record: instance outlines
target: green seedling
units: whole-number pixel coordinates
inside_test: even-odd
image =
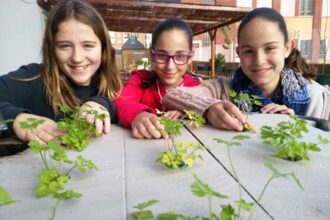
[[[220,205],[221,209],[219,214],[215,213],[213,209],[213,200],[216,199],[222,201],[225,199],[228,199],[228,196],[214,190],[209,185],[198,178],[196,174],[193,175],[194,181],[191,187],[191,191],[195,196],[200,197],[206,197],[207,199],[209,212],[208,216],[198,216],[192,217],[170,211],[165,213],[158,214],[158,219],[163,220],[176,220],[174,219],[191,220],[197,219],[204,220],[236,220],[243,219],[239,210],[243,210],[249,213],[248,219],[251,220],[254,212],[258,204],[260,204],[261,200],[270,184],[273,180],[282,177],[286,178],[290,177],[294,180],[298,187],[303,190],[303,186],[301,185],[300,181],[293,172],[289,173],[282,173],[273,167],[270,163],[266,163],[265,166],[272,171],[272,175],[266,182],[261,192],[257,198],[256,203],[250,203],[241,198],[241,193],[239,200],[235,201],[238,210],[237,213],[233,205],[229,204]],[[133,207],[141,211],[131,213],[135,219],[149,219],[153,218],[154,214],[149,210],[144,210],[145,208],[150,206],[158,202],[158,200],[151,200]],[[225,143],[227,147],[240,145],[239,141],[245,140],[246,136],[243,137],[237,137],[228,142],[221,140],[220,139],[220,143]],[[141,214],[136,216],[135,217],[136,213]],[[236,182],[240,185],[239,181]]]
[[[213,138],[218,143],[223,144],[227,146],[227,153],[233,175],[236,179],[238,184],[239,192],[239,200],[235,202],[238,205],[237,214],[233,214],[236,210],[230,205],[222,206],[222,212],[225,215],[229,214],[225,218],[221,217],[220,219],[233,219],[233,217],[238,217],[236,218],[241,219],[241,209],[242,209],[250,213],[249,219],[251,219],[256,206],[256,204],[246,202],[242,197],[242,190],[241,183],[239,177],[232,160],[231,151],[232,146],[242,146],[241,142],[245,140],[250,139],[250,137],[245,135],[236,135],[229,141],[224,140],[219,138]],[[269,163],[264,165],[272,171],[272,175],[266,182],[266,183],[257,199],[257,204],[260,202],[266,190],[270,184],[272,180],[282,177],[292,177],[298,186],[302,189],[303,188],[299,180],[294,173],[281,173],[276,169]]]
[[[61,138],[61,142],[65,145],[70,149],[74,149],[78,151],[82,151],[88,146],[89,142],[89,138],[94,135],[95,136],[99,136],[102,134],[97,134],[94,124],[86,119],[85,116],[89,116],[95,120],[97,119],[103,121],[106,116],[106,108],[101,107],[102,114],[95,110],[93,110],[88,105],[83,108],[77,107],[73,110],[69,108],[65,107],[61,107],[61,111],[65,117],[58,123],[60,129],[66,129],[67,131]]]
[[[257,203],[260,203],[262,198],[263,197],[266,190],[272,181],[275,179],[283,177],[285,178],[290,177],[294,180],[298,187],[302,189],[303,191],[303,187],[300,181],[295,175],[293,172],[289,173],[282,173],[280,172],[271,165],[273,164],[267,163],[264,165],[272,171],[272,175],[266,182],[266,183],[263,188],[260,194],[257,199]],[[250,213],[250,215],[248,219],[251,220],[252,218],[253,212],[256,206],[255,204],[253,207],[253,209]]]
[[[14,203],[18,201],[19,200],[14,200],[10,195],[4,188],[0,187],[0,206],[8,205]]]
[[[146,202],[137,204],[138,205],[133,206],[133,208],[138,209],[138,211],[132,212],[131,215],[135,220],[141,220],[152,219],[156,219],[152,211],[151,210],[147,210],[145,209],[159,202],[159,200],[157,200],[153,199]],[[157,217],[157,219],[162,220],[179,220],[177,219],[186,220],[194,220],[199,218],[197,217],[191,217],[180,214],[174,213],[176,212],[168,211],[170,212],[160,213]]]
[[[176,169],[179,168],[192,167],[194,162],[196,158],[203,159],[201,155],[196,155],[196,151],[200,150],[204,150],[204,146],[199,144],[198,145],[191,143],[185,143],[176,141],[166,151],[160,153],[159,158],[158,156],[157,162],[160,162],[166,165],[167,167]]]
[[[303,133],[308,133],[307,122],[303,119],[296,117],[298,116],[291,115],[290,117],[294,122],[290,121],[282,122],[278,123],[276,127],[262,126],[261,131],[261,136],[263,143],[267,144],[276,149],[275,156],[289,161],[308,160],[310,159],[308,153],[310,151],[320,151],[319,145],[324,144],[328,144],[329,140],[318,135],[319,143],[308,143],[301,140]]]
[[[253,214],[258,203],[260,203],[262,198],[264,195],[271,182],[275,179],[283,177],[286,178],[291,177],[295,182],[299,188],[303,189],[299,179],[295,175],[294,173],[281,173],[270,164],[268,163],[264,165],[271,170],[273,175],[269,178],[266,182],[260,194],[257,198],[257,204],[249,203],[240,197],[238,201],[235,202],[238,207],[237,214],[234,208],[231,204],[221,205],[221,211],[219,215],[215,214],[212,208],[211,198],[213,197],[221,200],[229,198],[227,196],[215,191],[207,184],[203,182],[194,174],[195,181],[191,187],[193,194],[199,197],[207,197],[208,201],[209,213],[209,217],[202,217],[201,219],[217,220],[230,219],[242,219],[242,217],[239,210],[242,209],[247,212],[250,213],[248,219],[252,219]]]
[[[229,141],[224,140],[219,138],[214,138],[213,140],[217,142],[217,143],[224,144],[227,146],[227,153],[230,164],[233,174],[236,179],[238,183],[239,193],[239,199],[241,202],[242,198],[242,192],[241,185],[238,174],[237,173],[234,166],[231,154],[231,147],[235,146],[239,146],[243,145],[240,143],[245,140],[250,139],[250,137],[246,135],[236,135]],[[240,207],[242,206],[239,206],[238,210],[238,214],[240,217]]]
[[[273,167],[270,163],[266,163],[265,166],[272,171],[272,175],[267,180],[258,197],[257,198],[256,203],[250,202],[245,201],[242,197],[242,188],[239,176],[234,166],[233,160],[231,155],[231,151],[232,147],[237,146],[241,146],[243,141],[248,139],[251,137],[244,135],[235,135],[232,139],[228,141],[218,138],[213,139],[218,143],[226,145],[228,157],[230,162],[230,166],[233,174],[238,184],[239,198],[235,201],[235,205],[229,204],[220,205],[221,209],[219,214],[215,213],[213,209],[213,203],[212,199],[216,198],[221,201],[228,198],[227,196],[223,194],[212,189],[209,185],[205,183],[194,174],[194,181],[191,187],[192,194],[198,197],[206,197],[208,202],[208,207],[209,213],[207,217],[203,216],[192,217],[181,214],[175,213],[171,211],[164,213],[158,215],[158,219],[170,220],[174,219],[193,220],[191,219],[212,220],[234,220],[242,219],[242,210],[249,213],[248,220],[252,219],[253,214],[257,206],[261,201],[265,193],[271,182],[275,179],[282,177],[286,178],[291,177],[295,182],[299,188],[303,189],[302,185],[298,179],[293,172],[289,173],[282,173]],[[175,134],[179,134],[180,129],[175,129]],[[328,142],[328,140],[321,138],[322,142]],[[174,126],[176,128],[180,126]],[[237,209],[233,208],[237,206]]]
[[[187,142],[176,141],[175,137],[181,134],[181,130],[183,126],[182,120],[173,120],[167,117],[162,112],[158,112],[161,114],[160,123],[164,126],[164,130],[168,133],[169,137],[165,139],[165,151],[160,153],[159,157],[157,158],[156,162],[160,162],[166,165],[167,167],[176,169],[181,168],[191,167],[193,164],[196,158],[202,159],[202,155],[197,155],[196,152],[205,148],[200,144],[195,144]],[[193,125],[198,128],[205,122],[204,118],[200,114],[193,112],[189,111],[185,111],[187,117],[190,125]]]
[[[199,128],[205,124],[205,118],[200,114],[196,112],[184,110],[186,117],[188,120],[188,122],[189,126],[193,126],[197,128]]]
[[[162,213],[158,215],[158,219],[161,220],[177,220],[179,217],[179,215],[173,212],[165,212],[167,213]]]
[[[77,193],[71,190],[67,190],[63,192],[56,192],[54,195],[55,198],[57,198],[57,201],[54,206],[51,218],[51,220],[55,219],[57,208],[60,203],[61,202],[65,200],[71,199],[74,198],[78,199],[79,198],[83,195],[78,193]]]
[[[207,184],[202,182],[197,176],[197,175],[194,174],[194,177],[195,181],[191,186],[191,190],[194,195],[198,197],[207,197],[208,202],[209,218],[210,220],[215,219],[215,215],[216,216],[212,209],[212,197],[215,197],[219,199],[225,199],[229,198],[225,195],[215,191]]]
[[[97,168],[93,162],[85,159],[81,156],[77,156],[75,160],[69,159],[67,155],[64,147],[60,144],[61,142],[60,138],[54,138],[47,143],[43,144],[36,140],[36,139],[29,141],[28,145],[32,152],[40,154],[44,167],[39,176],[39,182],[35,189],[35,193],[37,197],[51,196],[57,200],[53,208],[51,219],[55,219],[56,210],[61,201],[66,200],[73,198],[78,198],[83,195],[74,191],[65,189],[66,184],[70,178],[70,174],[74,169],[78,169],[80,172],[85,173],[87,169],[92,170],[97,170]],[[29,118],[25,121],[21,122],[20,123],[21,128],[29,129],[33,135],[36,128],[45,122],[44,120],[40,120],[33,118]],[[67,164],[71,167],[66,170],[68,171],[63,171],[63,164]],[[70,132],[71,127],[66,129]],[[55,166],[56,163],[59,166]]]
[[[152,219],[154,216],[152,212],[152,211],[145,209],[159,202],[158,200],[149,200],[149,201],[142,203],[137,204],[137,205],[133,207],[139,210],[137,211],[132,213],[132,217],[137,220]]]
[[[249,113],[253,110],[253,106],[262,106],[262,104],[260,100],[261,99],[259,96],[255,95],[251,95],[247,93],[242,93],[242,92],[238,94],[234,90],[230,90],[229,92],[229,96],[230,96],[232,102],[236,104],[237,106],[241,111],[246,113],[246,123],[243,123],[243,131],[249,131],[256,132],[255,128],[251,127],[248,123],[248,117]]]

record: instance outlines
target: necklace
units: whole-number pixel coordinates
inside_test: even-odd
[[[162,98],[163,98],[160,91],[160,88],[159,83],[157,78],[156,82],[158,95],[160,99],[160,103],[162,107],[162,111],[165,111],[165,109],[162,102]]]
[[[157,78],[156,82],[157,88],[157,92],[160,99],[160,102],[162,106],[162,111],[165,111],[165,107],[163,105],[162,100],[163,96],[161,95],[159,83]],[[183,87],[184,85],[183,80],[180,85],[177,86]],[[167,89],[165,89],[166,91],[167,94]]]

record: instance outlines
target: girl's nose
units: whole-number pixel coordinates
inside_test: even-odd
[[[265,53],[262,51],[258,51],[257,53],[256,51],[255,58],[255,63],[258,64],[263,64],[265,61]]]
[[[73,50],[72,54],[71,59],[74,63],[79,63],[83,62],[83,52],[81,48],[79,47],[74,47]]]
[[[171,57],[168,61],[166,65],[167,68],[169,69],[173,69],[174,68],[176,64],[174,62],[174,57]]]

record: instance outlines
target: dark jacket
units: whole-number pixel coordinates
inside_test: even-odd
[[[40,77],[32,80],[16,80],[19,79],[28,79],[38,75],[41,69],[41,64],[36,64],[35,63],[27,65],[21,67],[17,70],[9,73],[0,77],[0,110],[4,117],[4,119],[15,119],[18,114],[24,112],[49,118],[55,121],[57,121],[62,118],[62,115],[55,115],[51,106],[47,101],[45,95],[45,89]],[[116,123],[117,121],[116,111],[114,106],[108,98],[97,96],[97,84],[92,82],[90,86],[80,86],[72,84],[75,94],[83,102],[90,101],[94,101],[104,106],[109,111],[112,123]],[[8,126],[8,130],[2,133],[8,135],[13,135],[12,124],[11,122]]]

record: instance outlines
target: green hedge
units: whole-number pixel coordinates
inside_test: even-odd
[[[318,74],[317,77],[316,81],[322,85],[329,85],[330,87],[330,74]]]

